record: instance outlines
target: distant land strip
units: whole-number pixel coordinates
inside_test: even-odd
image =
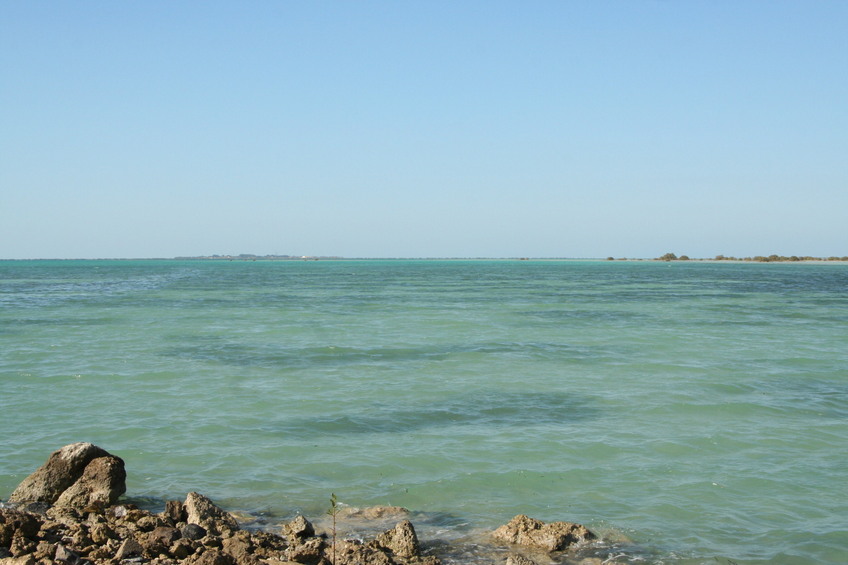
[[[677,255],[673,253],[667,253],[654,259],[615,257],[610,256],[605,259],[611,261],[724,261],[751,262],[796,262],[813,261],[817,262],[830,261],[848,262],[848,256],[830,256],[826,257],[804,256],[786,256],[773,254],[768,256],[738,257],[719,255],[712,258],[691,258],[687,255]],[[219,255],[180,257],[175,257],[176,260],[218,260],[241,261],[274,260],[332,260],[351,259],[340,256],[270,255],[238,254],[240,255]],[[478,259],[482,260],[495,259],[492,257],[455,257],[425,258],[418,259]],[[554,258],[538,257],[533,259],[561,259],[582,260],[579,258]],[[531,260],[531,257],[513,257],[504,259],[523,260]],[[388,259],[390,258],[363,257],[357,259]],[[407,259],[405,258],[392,258],[396,259]]]
[[[337,260],[354,261],[377,260],[467,261],[472,260],[484,261],[488,260],[525,261],[603,261],[602,257],[460,257],[354,257],[332,256],[291,255],[269,254],[265,255],[247,254],[230,255],[222,254],[212,255],[165,257],[113,257],[87,258],[83,257],[71,258],[0,258],[0,261],[139,261],[151,260],[166,261],[172,260],[187,261],[304,261]],[[774,254],[767,256],[758,255],[749,257],[739,257],[720,255],[710,258],[692,258],[687,255],[677,255],[672,252],[655,258],[623,257],[607,256],[605,261],[620,261],[705,262],[755,262],[759,263],[778,262],[848,262],[848,256],[830,256],[826,257],[806,256],[787,256]]]
[[[677,256],[675,253],[667,253],[655,259],[661,261],[685,261],[692,260],[733,261],[762,262],[791,262],[814,261],[848,261],[848,256],[844,256],[840,257],[836,256],[823,257],[803,256],[786,256],[773,254],[768,256],[756,255],[758,256],[739,258],[730,256],[718,255],[711,259],[691,259],[686,255]],[[607,260],[614,260],[614,257],[608,257]]]

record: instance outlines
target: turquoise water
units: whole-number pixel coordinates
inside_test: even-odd
[[[351,506],[402,505],[420,513],[424,537],[455,539],[498,526],[520,512],[541,519],[579,521],[605,535],[605,551],[623,563],[845,563],[848,557],[848,265],[543,261],[317,261],[258,262],[124,261],[0,261],[0,499],[4,497],[52,451],[74,441],[92,441],[126,460],[129,496],[154,503],[198,490],[226,507],[279,517],[323,514],[332,493]]]

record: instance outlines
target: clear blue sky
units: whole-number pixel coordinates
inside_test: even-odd
[[[237,253],[393,257],[654,257],[669,251],[692,256],[779,254],[848,255],[848,1],[497,1],[37,2],[0,0],[0,258],[151,257]]]

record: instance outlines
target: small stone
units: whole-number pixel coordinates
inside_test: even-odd
[[[71,565],[75,565],[81,561],[78,555],[61,544],[58,544],[55,549],[54,559],[61,563],[65,563]]]
[[[168,551],[169,554],[178,559],[184,559],[194,553],[195,549],[191,540],[185,539],[179,539],[171,545]]]
[[[125,539],[118,549],[115,555],[115,559],[122,560],[130,557],[142,555],[144,550],[141,544],[131,537],[126,539]]]
[[[181,537],[191,540],[199,540],[207,535],[207,530],[198,524],[190,523],[180,529]]]

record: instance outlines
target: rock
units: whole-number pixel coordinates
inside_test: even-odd
[[[166,501],[166,504],[163,516],[171,520],[172,524],[177,524],[181,522],[185,522],[187,517],[186,514],[185,507],[182,501],[175,501]]]
[[[378,545],[376,542],[365,544],[359,540],[344,540],[336,544],[335,553],[331,548],[325,551],[325,559],[337,565],[398,565],[391,557],[391,551]]]
[[[122,542],[115,555],[115,558],[119,560],[123,560],[130,557],[143,555],[144,549],[142,545],[132,537],[129,537]]]
[[[187,496],[185,503],[187,522],[191,524],[197,524],[203,527],[208,531],[219,535],[223,533],[227,530],[235,531],[239,530],[238,524],[234,517],[217,506],[208,498],[195,492],[191,492]]]
[[[508,557],[506,561],[506,565],[538,565],[535,561],[520,555],[513,554]]]
[[[389,530],[377,537],[376,544],[390,550],[393,554],[403,558],[409,558],[418,555],[419,551],[419,542],[416,533],[412,524],[409,520],[403,520],[396,525],[393,529]]]
[[[26,555],[19,557],[10,557],[4,558],[0,561],[0,565],[36,565],[37,563],[36,558],[32,555]]]
[[[285,554],[285,558],[289,560],[309,565],[316,565],[321,562],[325,547],[323,540],[319,538],[310,538],[301,543],[296,545],[292,545],[287,548]]]
[[[123,459],[110,455],[93,459],[87,464],[81,476],[58,497],[53,504],[57,506],[80,508],[87,510],[105,508],[115,503],[126,490],[126,474]]]
[[[256,549],[252,538],[248,532],[240,531],[233,535],[222,540],[223,544],[223,549],[228,555],[232,556],[237,564],[242,565],[249,565],[258,563],[258,559],[254,555]]]
[[[111,539],[116,539],[117,535],[115,531],[110,528],[106,523],[97,523],[92,526],[90,532],[91,540],[98,545],[103,545]]]
[[[75,565],[81,562],[80,557],[75,552],[71,551],[61,544],[58,544],[55,549],[54,558],[56,562],[63,563],[71,565]]]
[[[549,552],[563,550],[574,544],[596,538],[593,534],[582,525],[565,522],[553,522],[547,524],[541,521],[530,518],[524,515],[518,515],[507,524],[494,531],[493,537],[499,541],[542,549]]]
[[[24,534],[22,530],[18,530],[13,534],[9,549],[14,557],[20,557],[35,551],[37,546],[36,542],[32,539]]]
[[[289,523],[284,524],[282,530],[284,535],[293,543],[314,536],[315,532],[313,525],[302,516],[299,515]]]
[[[195,549],[194,545],[192,541],[184,538],[181,538],[169,547],[168,553],[178,559],[183,559],[194,553]]]
[[[380,520],[388,518],[398,519],[409,515],[409,510],[403,507],[395,506],[387,506],[382,505],[363,508],[352,508],[346,507],[341,510],[340,517],[348,517],[357,518],[363,520]]]
[[[13,538],[17,532],[21,532],[24,537],[33,540],[40,530],[40,523],[38,519],[35,515],[17,510],[8,508],[0,508],[0,547],[9,548]]]
[[[197,524],[190,523],[179,530],[183,538],[190,540],[199,540],[207,535],[207,530]]]
[[[181,534],[176,528],[160,526],[151,531],[141,540],[147,555],[158,555],[167,554],[174,542],[181,538]]]
[[[232,557],[217,549],[210,549],[200,554],[195,554],[184,560],[183,563],[190,565],[235,565],[235,562]]]
[[[87,465],[96,458],[110,456],[108,452],[90,443],[75,443],[66,446],[52,453],[46,463],[22,481],[9,497],[8,502],[18,504],[37,502],[53,504],[65,490],[69,488],[82,476]]]

